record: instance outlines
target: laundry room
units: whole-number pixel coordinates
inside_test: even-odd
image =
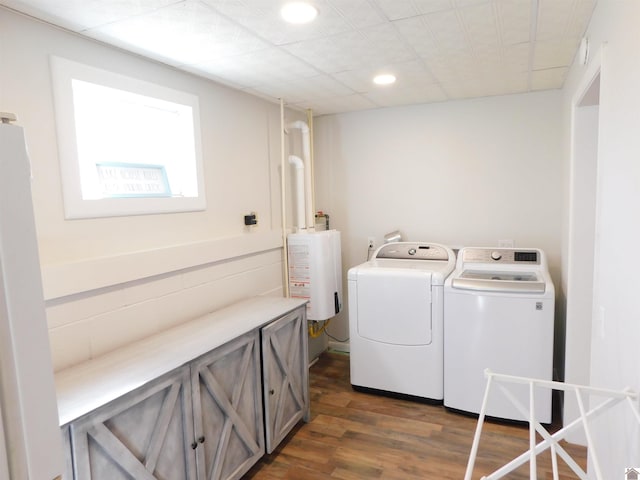
[[[564,26],[565,35],[577,41],[557,55],[569,60],[527,80],[522,90],[515,79],[503,78],[502,90],[477,92],[483,82],[461,82],[445,96],[415,96],[387,105],[384,90],[368,95],[327,89],[308,103],[298,89],[292,102],[287,100],[288,68],[270,78],[285,87],[276,94],[235,84],[216,74],[205,75],[170,58],[188,49],[178,41],[156,36],[144,48],[165,47],[165,57],[149,55],[143,47],[108,41],[118,28],[86,34],[81,26],[96,21],[90,12],[55,27],[62,11],[42,15],[46,1],[0,0],[0,112],[12,112],[24,133],[28,152],[35,232],[45,314],[47,348],[20,353],[55,376],[180,327],[196,319],[255,297],[279,300],[290,292],[286,234],[299,230],[295,169],[285,153],[303,156],[305,133],[292,126],[296,121],[310,126],[313,206],[340,236],[342,296],[329,323],[321,319],[319,339],[309,338],[310,362],[328,350],[339,360],[349,357],[350,339],[349,270],[367,261],[389,233],[398,231],[404,241],[437,243],[457,252],[464,247],[540,249],[555,289],[553,379],[612,389],[640,389],[637,348],[640,331],[633,273],[639,265],[632,253],[640,238],[640,230],[634,216],[640,201],[636,112],[640,110],[640,62],[637,58],[639,8],[635,1],[566,0],[572,11],[592,10],[579,34]],[[179,211],[164,210],[119,214],[74,214],[67,193],[72,183],[61,139],[69,128],[60,115],[62,95],[55,78],[58,60],[93,69],[91,75],[106,74],[196,97],[198,117],[196,149],[204,207]],[[640,466],[640,430],[628,410],[615,410],[593,430],[601,462],[594,468],[609,473]],[[6,417],[18,400],[6,393],[12,386],[4,376],[0,410],[0,479],[2,474],[5,445],[20,428]],[[314,386],[312,369],[311,391],[300,395],[296,420],[314,418],[314,404],[324,387]],[[496,0],[452,1],[438,2],[457,9],[475,3],[496,8],[512,3]],[[208,2],[149,2],[157,8],[180,3],[199,10]],[[471,419],[461,457],[468,458],[475,419]],[[580,417],[579,403],[567,403],[566,419]],[[326,402],[338,404],[354,392],[333,392]],[[384,408],[411,416],[411,408],[393,402]],[[332,8],[361,2],[324,0],[319,5]],[[299,310],[301,305],[290,303],[270,320]],[[22,472],[15,459],[5,458],[7,472]],[[210,2],[221,9],[255,2]],[[189,62],[206,64],[206,56],[193,51]],[[371,0],[377,16],[390,3]],[[233,53],[221,48],[209,57],[219,60]],[[583,101],[584,93],[597,88],[597,100]],[[587,126],[584,136],[596,142],[580,141],[578,126]],[[323,425],[323,435],[335,435],[334,426]],[[270,304],[257,308],[270,314],[277,309]],[[375,478],[364,471],[347,478]],[[12,329],[2,316],[1,333]],[[133,22],[130,39],[141,36]],[[542,8],[549,0],[526,1]],[[586,167],[582,156],[592,158],[593,166]],[[404,88],[401,77],[397,84],[381,88]],[[587,440],[580,435],[572,440],[583,445]],[[261,65],[282,57],[261,58]],[[252,49],[249,35],[242,48]],[[225,65],[231,73],[241,64]]]
[[[486,98],[319,117],[316,122],[318,197],[323,209],[335,216],[335,228],[344,232],[343,255],[346,265],[353,266],[367,259],[367,239],[372,236],[379,247],[386,233],[399,229],[405,239],[434,242],[452,246],[477,245],[497,246],[505,240],[512,246],[542,248],[548,255],[554,280],[559,282],[562,227],[562,171],[563,135],[561,94],[558,90],[531,94]],[[340,339],[348,336],[345,322],[331,329]]]

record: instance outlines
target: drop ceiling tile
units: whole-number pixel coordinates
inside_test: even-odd
[[[476,75],[477,69],[477,62],[471,53],[463,52],[456,55],[446,55],[434,57],[426,61],[427,66],[437,81],[441,83],[446,83],[457,80],[466,79],[472,79]]]
[[[456,52],[465,51],[470,49],[470,45],[463,25],[456,11],[448,10],[427,15],[427,22],[434,37],[436,43],[441,53]]]
[[[310,98],[316,98],[329,99],[333,97],[339,97],[351,95],[355,93],[349,88],[327,75],[319,75],[319,76],[307,78],[292,78],[288,81],[271,84],[263,84],[251,87],[251,90],[258,91],[265,95],[275,98],[282,98],[288,103],[298,103]]]
[[[550,39],[565,35],[564,31],[572,12],[573,1],[561,0],[539,0],[538,21],[536,32],[536,40],[543,40]]]
[[[325,2],[321,2],[322,15],[319,15],[315,21],[306,25],[294,25],[286,23],[280,16],[279,10],[281,3],[272,1],[258,0],[238,0],[234,1],[222,0],[202,0],[222,14],[230,18],[247,29],[252,31],[265,40],[275,45],[281,45],[314,38],[341,33],[350,30],[350,26],[340,14]]]
[[[405,89],[414,87],[419,88],[425,85],[435,84],[436,80],[428,70],[422,61],[413,61],[404,63],[394,64],[379,68],[367,68],[336,73],[332,76],[342,83],[355,91],[361,93],[366,93],[378,90],[385,90],[385,86],[378,86],[373,83],[373,78],[376,74],[385,73],[391,73],[395,75],[397,80],[395,84],[391,85],[389,89]]]
[[[320,70],[326,73],[334,73],[357,68],[370,67],[411,60],[416,56],[399,37],[391,24],[382,25],[329,37],[301,42],[282,47],[295,56],[306,62],[316,66]]]
[[[567,36],[572,37],[577,37],[581,38],[584,34],[596,4],[596,0],[577,0],[566,31]]]
[[[139,52],[155,57],[160,56],[181,64],[193,64],[206,59],[242,54],[251,51],[263,49],[267,46],[263,41],[201,3],[194,1],[186,1],[143,15],[137,16],[87,31],[87,35],[104,41],[117,43],[122,46],[127,45]]]
[[[480,68],[475,71],[475,76],[464,78],[460,77],[456,78],[450,78],[446,81],[442,83],[442,87],[450,99],[456,99],[492,96],[519,93],[523,93],[529,91],[529,74],[527,71],[517,72],[511,72],[506,66],[502,65],[495,68]]]
[[[361,59],[357,58],[353,53],[355,49],[360,49],[363,44],[366,44],[366,38],[358,31],[351,31],[337,36],[327,37],[309,41],[304,41],[281,47],[291,54],[308,63],[314,65],[321,71],[328,73],[336,72],[348,69],[353,66],[354,61],[358,67],[361,63]]]
[[[444,101],[448,99],[446,94],[439,85],[433,84],[426,84],[422,86],[411,88],[403,88],[395,85],[371,91],[363,95],[376,104],[383,107],[388,107],[398,105],[420,104]]]
[[[189,70],[194,72],[200,71],[226,79],[244,88],[264,84],[270,84],[288,81],[292,78],[304,78],[318,75],[318,71],[287,52],[277,47],[271,47],[266,49],[233,56],[216,58],[197,63],[189,66]]]
[[[306,78],[301,82],[294,82],[295,86],[290,89],[300,92],[307,92],[307,95],[322,98],[326,98],[334,96],[343,96],[350,95],[354,93],[351,89],[346,86],[332,77],[327,75],[318,75],[318,76]]]
[[[579,39],[575,38],[573,39],[561,39],[542,41],[536,42],[534,49],[533,70],[539,70],[551,68],[571,65],[578,47]]]
[[[438,54],[439,49],[434,36],[427,21],[427,17],[424,15],[414,17],[401,19],[393,22],[393,24],[399,33],[417,54],[422,58],[428,58],[433,55]]]
[[[378,108],[379,106],[363,96],[356,94],[351,95],[326,99],[310,99],[307,101],[291,105],[301,109],[312,109],[314,115],[321,115],[350,112]]]
[[[531,79],[531,86],[532,90],[536,90],[557,89],[561,88],[568,72],[568,67],[562,67],[560,68],[555,68],[536,71],[532,72]]]
[[[521,44],[510,45],[503,48],[502,53],[504,61],[504,66],[506,70],[514,72],[526,72],[529,68],[530,51],[532,47],[530,43],[519,43]]]
[[[367,37],[367,44],[360,52],[368,56],[367,61],[374,64],[409,61],[416,58],[415,54],[407,45],[392,24],[388,23],[359,30]]]
[[[529,75],[527,71],[519,72],[509,72],[503,67],[493,69],[489,68],[477,70],[476,75],[472,78],[460,78],[452,79],[443,84],[443,89],[453,98],[481,97],[505,94],[520,93],[528,91]]]
[[[451,0],[377,0],[377,4],[389,20],[397,20],[426,14],[451,9],[453,6]]]
[[[3,0],[2,4],[14,9],[74,31],[80,31],[153,11],[153,10],[177,3],[180,0],[115,0],[111,1],[97,0]]]
[[[537,39],[542,40],[547,40],[565,37],[581,37],[585,30],[588,18],[590,18],[592,12],[595,5],[595,0],[539,0],[538,26],[537,29]]]
[[[492,3],[482,3],[459,9],[459,16],[462,23],[462,28],[466,33],[472,49],[482,48],[487,46],[491,46],[497,48],[500,43],[496,21],[496,17]]]
[[[483,91],[478,85],[471,83],[457,83],[455,84],[447,84],[443,85],[443,89],[444,89],[447,95],[448,99],[452,100],[456,100],[477,97],[486,96],[486,92]]]
[[[328,0],[328,2],[336,11],[340,13],[351,26],[357,29],[364,28],[380,24],[386,22],[386,18],[381,14],[379,10],[371,7],[371,3],[367,0]],[[324,14],[321,8],[320,15]]]
[[[242,85],[234,82],[228,78],[224,78],[217,75],[193,68],[187,65],[183,65],[177,68],[181,70],[212,81],[221,85],[223,85],[236,90],[243,90],[246,88]]]
[[[304,25],[294,25],[286,23],[280,16],[280,8],[283,2],[268,0],[203,0],[217,11],[230,18],[252,31],[262,38],[276,45],[282,45],[344,33],[351,30],[384,22],[384,18],[375,10],[371,9],[366,0],[318,0],[314,2],[320,13],[314,22]]]
[[[502,94],[502,87],[501,82],[497,82],[489,80],[479,79],[473,81],[456,82],[443,85],[443,88],[451,99],[477,98],[482,97],[493,96]]]
[[[526,72],[514,73],[508,72],[504,74],[503,80],[504,92],[508,94],[523,93],[528,92],[529,88],[529,79],[530,75]]]
[[[502,64],[504,61],[502,50],[497,45],[489,44],[483,44],[479,43],[474,46],[472,54],[478,66],[482,66],[488,63],[495,65]]]
[[[530,32],[531,26],[531,0],[502,0],[494,2],[497,14],[500,36],[502,40],[502,44],[507,46],[516,45],[522,43],[530,42],[531,38]]]

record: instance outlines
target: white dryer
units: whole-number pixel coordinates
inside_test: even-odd
[[[553,371],[554,309],[555,294],[544,253],[538,249],[500,249],[467,247],[459,250],[456,268],[445,284],[444,348],[445,352],[444,379],[444,406],[465,412],[480,413],[486,382],[484,370],[488,368],[496,373],[551,380]],[[523,417],[498,388],[492,388],[485,415],[502,419],[525,421],[529,418]],[[536,418],[543,423],[551,423],[551,390],[541,389],[536,394]],[[529,394],[527,385],[514,385],[509,387],[521,404],[528,408]]]
[[[443,291],[445,278],[453,271],[455,264],[455,254],[449,247],[430,243],[398,242],[384,245],[377,250],[370,261],[350,269],[348,275],[350,344],[350,365],[351,383],[354,387],[401,394],[439,401],[443,400]]]

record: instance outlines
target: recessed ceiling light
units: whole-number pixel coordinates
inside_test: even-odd
[[[281,15],[285,21],[295,24],[302,24],[310,22],[315,19],[319,11],[311,4],[303,2],[289,2],[282,7],[281,11]]]
[[[396,81],[396,77],[392,74],[380,74],[376,76],[375,76],[373,80],[374,83],[378,85],[388,85],[392,84]]]

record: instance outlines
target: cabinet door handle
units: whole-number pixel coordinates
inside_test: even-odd
[[[191,448],[195,450],[196,449],[198,445],[197,442],[194,441],[191,445]]]
[[[198,438],[198,442],[200,443],[204,443],[205,442],[205,438],[206,437],[202,436]]]
[[[274,389],[270,389],[269,392],[270,395],[274,395],[275,394],[275,390]]]

